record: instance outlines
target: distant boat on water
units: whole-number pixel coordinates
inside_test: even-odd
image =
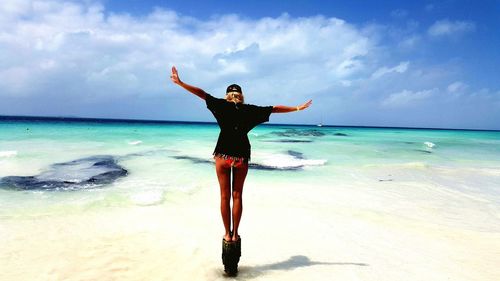
[[[321,120],[317,125],[318,127],[322,127],[323,125],[323,116],[321,116]]]

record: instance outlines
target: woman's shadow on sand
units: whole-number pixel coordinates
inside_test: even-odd
[[[306,267],[318,265],[339,265],[362,266],[370,266],[365,263],[341,262],[331,262],[311,261],[307,256],[299,255],[295,255],[297,256],[292,256],[288,259],[284,261],[268,264],[261,265],[252,267],[244,266],[239,267],[239,271],[238,276],[246,278],[253,278],[258,277],[262,275],[267,271],[276,270],[281,270],[286,271],[291,270],[302,267]]]

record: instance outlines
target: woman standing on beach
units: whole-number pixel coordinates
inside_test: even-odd
[[[220,186],[221,204],[220,208],[225,230],[224,240],[229,242],[238,240],[238,229],[242,213],[242,194],[244,182],[248,171],[248,162],[250,158],[250,144],[247,135],[248,132],[257,125],[268,121],[271,113],[285,113],[303,110],[309,107],[312,101],[312,99],[301,105],[294,107],[279,105],[262,107],[244,103],[244,97],[240,86],[233,84],[227,87],[225,99],[216,98],[197,87],[182,82],[175,67],[172,67],[172,72],[170,77],[173,83],[178,85],[202,99],[205,100],[207,107],[212,113],[216,119],[221,131],[213,155],[214,155],[216,172]],[[233,209],[230,208],[231,191],[232,189]],[[232,220],[233,228],[231,232],[231,214],[232,212]],[[232,187],[231,184],[231,172],[232,174]]]

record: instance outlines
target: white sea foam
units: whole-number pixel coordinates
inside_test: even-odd
[[[432,148],[436,145],[434,143],[426,141],[426,142],[423,143],[429,148]]]
[[[135,204],[141,206],[148,206],[160,204],[162,203],[164,199],[163,195],[163,191],[159,190],[151,190],[149,191],[145,191],[131,196],[131,201]]]
[[[325,164],[328,160],[320,159],[302,159],[291,155],[283,154],[269,154],[255,160],[256,164],[261,164],[263,165],[280,169],[290,169],[299,168],[307,166],[320,166]]]
[[[137,145],[142,143],[142,141],[138,140],[134,140],[136,141],[131,141],[127,143],[130,145]]]
[[[0,157],[6,157],[4,158],[13,157],[17,155],[17,151],[0,151]]]
[[[367,164],[362,166],[370,168],[397,169],[419,169],[419,170],[431,168],[428,164],[424,162],[415,161],[413,162],[398,163],[374,164]]]

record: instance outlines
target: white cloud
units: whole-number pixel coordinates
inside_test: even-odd
[[[374,79],[375,79],[379,78],[384,75],[391,73],[402,73],[406,72],[409,66],[409,61],[405,61],[398,64],[398,65],[391,68],[385,67],[385,66],[378,69],[370,76]]]
[[[456,94],[461,94],[465,92],[466,89],[467,91],[468,85],[460,81],[456,81],[448,85],[447,90],[449,93]]]
[[[337,83],[339,79],[345,80],[366,70],[371,56],[375,55],[375,42],[364,31],[340,19],[321,17],[293,18],[285,14],[276,18],[244,19],[234,15],[222,15],[204,21],[180,15],[173,11],[158,9],[143,17],[110,13],[99,3],[86,3],[50,1],[7,1],[0,12],[0,16],[9,15],[5,21],[0,21],[0,42],[4,59],[0,66],[0,74],[11,79],[0,79],[1,96],[42,96],[49,91],[56,95],[54,87],[63,95],[72,95],[76,102],[90,92],[97,98],[107,99],[135,95],[160,95],[172,84],[167,83],[169,65],[177,64],[182,79],[212,91],[221,90],[228,81],[244,81],[248,89],[256,92],[255,99],[275,90],[274,84],[280,84],[283,92],[289,97],[305,96],[316,85]],[[67,85],[72,85],[70,93]]]
[[[11,18],[16,17],[22,15],[31,8],[31,1],[29,0],[4,0],[6,1],[2,1],[2,5],[0,5],[0,14],[4,19],[8,17]]]
[[[399,47],[406,49],[410,49],[415,47],[421,40],[421,37],[418,35],[414,34],[404,38],[398,43]]]
[[[387,107],[402,107],[414,105],[424,100],[431,98],[439,89],[435,88],[434,89],[424,90],[415,92],[410,90],[403,90],[403,91],[391,94],[381,102],[382,106]]]
[[[429,27],[428,32],[429,35],[434,37],[445,36],[455,36],[469,32],[475,31],[475,23],[470,21],[452,21],[445,19],[443,20],[436,21],[433,25]]]
[[[495,104],[496,106],[500,106],[500,90],[495,91],[487,88],[483,88],[479,90],[472,93],[468,96],[465,98],[470,102],[476,102],[488,104],[491,103]]]

